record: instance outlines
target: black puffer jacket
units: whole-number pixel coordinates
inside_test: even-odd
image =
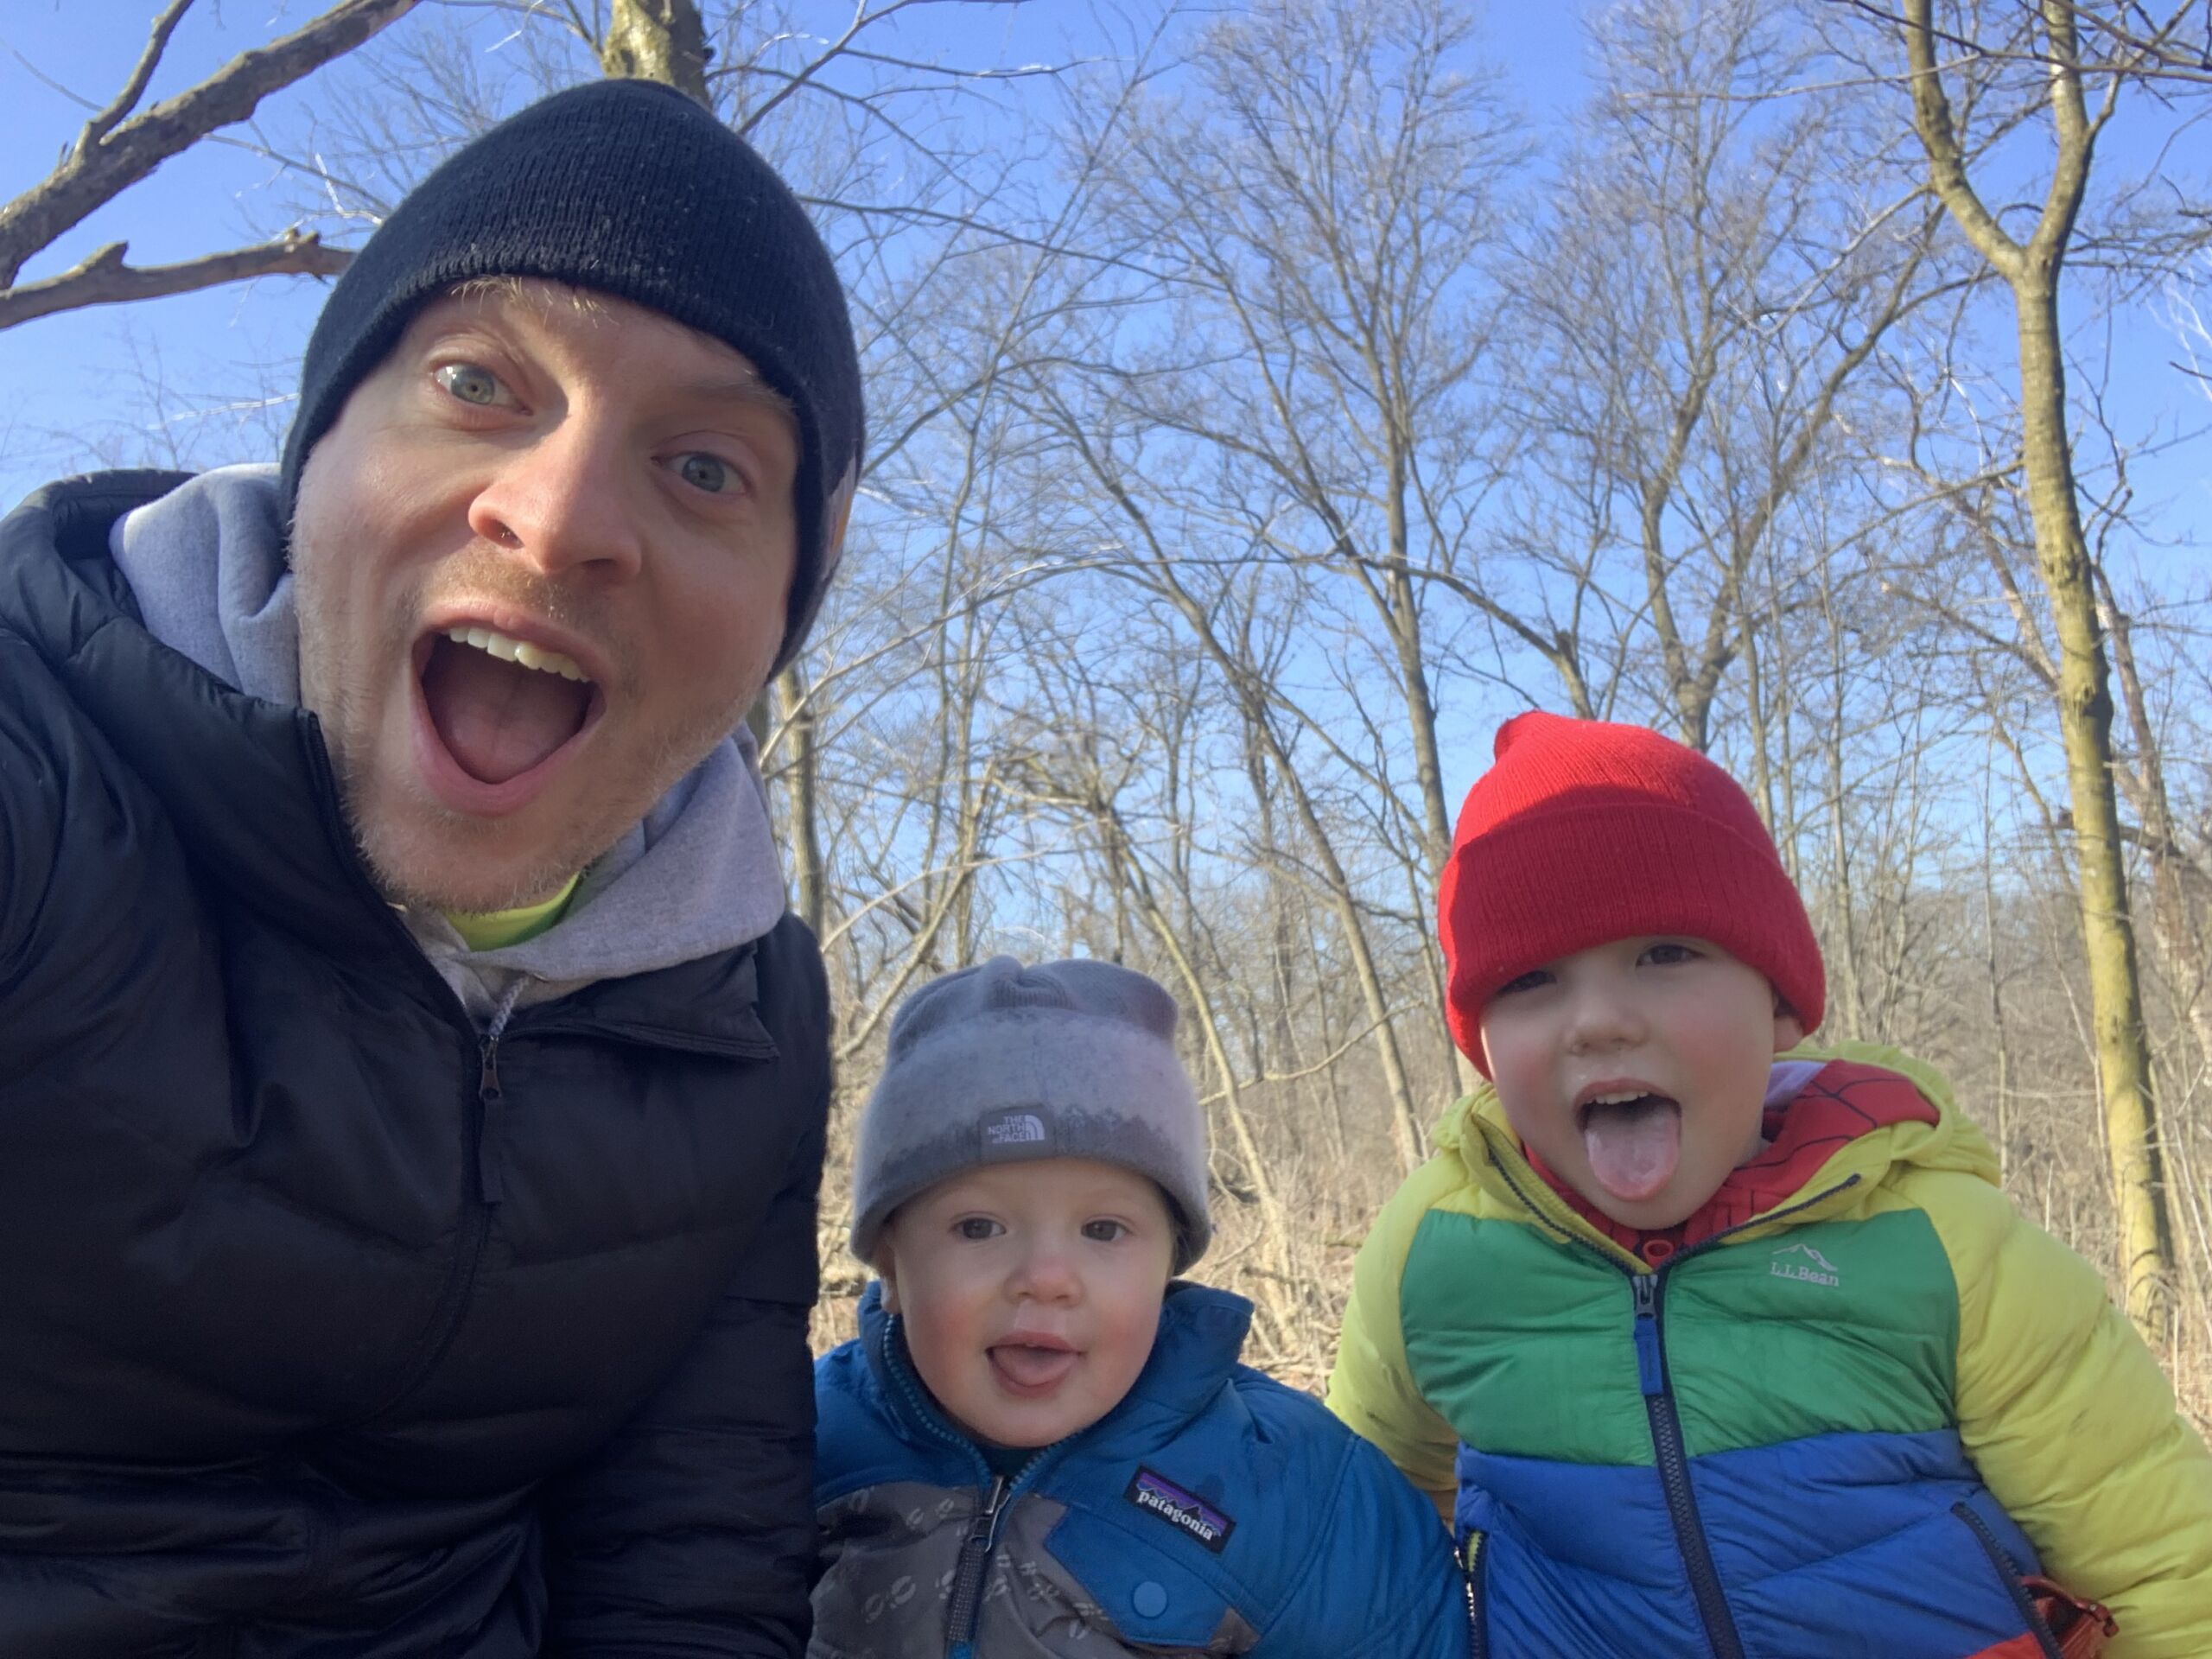
[[[804,1646],[811,1548],[811,1382],[804,1331],[815,1294],[814,1215],[828,1088],[826,988],[813,939],[790,917],[754,945],[521,1010],[491,1052],[355,860],[313,717],[238,696],[150,639],[105,550],[112,519],[181,480],[140,473],[55,486],[0,523],[0,1656],[378,1656],[798,1655]]]

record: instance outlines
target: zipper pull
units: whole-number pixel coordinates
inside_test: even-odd
[[[480,1045],[480,1063],[479,1096],[482,1113],[478,1147],[478,1183],[480,1199],[486,1204],[499,1203],[505,1193],[499,1153],[504,1140],[505,1102],[497,1067],[499,1036],[486,1036]]]
[[[957,1659],[971,1653],[977,1626],[988,1555],[995,1537],[1000,1510],[1011,1484],[1004,1475],[995,1475],[986,1502],[971,1522],[960,1551],[948,1610],[949,1651]]]
[[[1630,1277],[1635,1316],[1633,1332],[1642,1393],[1648,1398],[1659,1396],[1666,1391],[1657,1317],[1660,1275],[1656,1273],[1639,1273]]]

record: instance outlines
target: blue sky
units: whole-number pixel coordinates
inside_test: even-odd
[[[0,499],[10,504],[55,474],[161,453],[169,443],[204,460],[250,459],[266,454],[283,413],[263,406],[289,389],[270,382],[266,366],[296,359],[320,306],[323,284],[302,278],[271,278],[191,296],[60,315],[0,334]],[[81,126],[86,111],[58,87],[103,104],[122,83],[143,46],[156,0],[13,0],[0,17],[0,98],[12,137],[0,152],[0,200],[41,178]],[[134,262],[158,263],[254,243],[283,225],[287,193],[270,163],[240,149],[204,143],[168,163],[33,262],[29,277],[66,269],[105,242],[127,239]],[[1027,6],[948,5],[921,8],[899,43],[902,51],[973,65],[1035,62],[1082,49],[1092,11],[1059,0],[1036,0]],[[285,33],[315,14],[314,0],[200,0],[179,29],[148,101],[176,92],[241,50]],[[1580,94],[1569,5],[1502,8],[1486,33],[1513,67],[1526,104],[1554,109]],[[301,132],[320,92],[316,79],[265,103],[258,118],[271,133]],[[478,11],[472,24],[483,50],[496,51],[512,22],[501,13]],[[825,30],[849,15],[848,5],[818,5]],[[390,31],[387,39],[430,16],[427,5]]]
[[[310,328],[324,289],[308,279],[276,278],[151,302],[67,313],[0,334],[0,498],[10,502],[54,474],[124,458],[157,457],[169,445],[205,461],[265,457],[283,424],[285,371]],[[0,198],[10,197],[40,178],[80,126],[86,111],[60,88],[99,103],[113,95],[141,49],[156,0],[13,0],[0,20],[0,99],[12,137],[0,151]],[[282,226],[296,184],[279,183],[273,164],[241,149],[206,143],[176,159],[41,255],[27,276],[60,270],[106,241],[128,240],[135,261],[160,262],[254,242]],[[2153,294],[2121,310],[2083,349],[2111,353],[2110,402],[2119,425],[2133,437],[2164,448],[2136,461],[2137,496],[2167,540],[2186,543],[2212,537],[2212,475],[2203,430],[2212,410],[2201,388],[2173,365],[2182,348],[2158,320],[2164,302]],[[904,52],[971,64],[1018,64],[1085,49],[1098,11],[1065,0],[1034,0],[1029,6],[950,5],[920,8],[898,44]],[[1494,7],[1484,28],[1489,48],[1534,125],[1548,128],[1582,94],[1581,0]],[[200,0],[180,28],[149,100],[173,92],[237,53],[296,27],[315,10],[312,0]],[[260,118],[270,132],[302,134],[327,83],[318,78],[269,102]],[[445,10],[437,22],[466,21],[477,50],[497,52],[513,24],[508,13]],[[2118,131],[2108,165],[2144,164],[2165,124],[2147,119]],[[2139,556],[2202,569],[2202,553],[2172,553],[2152,542]],[[825,31],[850,14],[842,3],[818,6]],[[426,4],[386,38],[433,17]]]

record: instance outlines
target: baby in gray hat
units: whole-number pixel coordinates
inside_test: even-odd
[[[1176,1005],[1155,981],[1111,963],[1077,959],[1031,968],[1004,956],[925,984],[896,1013],[885,1069],[861,1117],[854,1167],[853,1249],[880,1275],[862,1296],[860,1335],[817,1363],[817,1511],[823,1553],[812,1659],[1001,1659],[1189,1651],[1294,1659],[1464,1658],[1469,1644],[1463,1586],[1438,1515],[1382,1457],[1315,1402],[1238,1363],[1251,1308],[1242,1298],[1178,1280],[1209,1244],[1205,1120],[1173,1046]]]

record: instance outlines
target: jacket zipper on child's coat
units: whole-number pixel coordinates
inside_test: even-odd
[[[1695,1503],[1680,1422],[1668,1378],[1661,1314],[1664,1281],[1669,1271],[1737,1234],[1813,1207],[1858,1185],[1859,1177],[1855,1173],[1833,1187],[1804,1200],[1713,1234],[1677,1254],[1659,1269],[1630,1274],[1634,1319],[1632,1332],[1661,1483],[1698,1611],[1715,1659],[1745,1659]]]
[[[1975,1535],[2002,1581],[2021,1619],[2045,1659],[2062,1659],[2061,1650],[2022,1581],[2022,1572],[1981,1517],[1966,1503],[1955,1503],[1952,1511]]]
[[[995,1475],[985,1503],[971,1523],[958,1557],[949,1604],[948,1618],[949,1659],[970,1659],[979,1614],[983,1577],[1010,1483],[1004,1475]]]
[[[1475,1532],[1468,1537],[1462,1560],[1463,1590],[1466,1611],[1470,1659],[1487,1659],[1488,1647],[1481,1589],[1483,1535]]]
[[[1744,1659],[1744,1653],[1696,1509],[1679,1419],[1667,1380],[1659,1309],[1664,1268],[1631,1278],[1635,1338],[1639,1376],[1653,1440],[1657,1468],[1680,1551],[1688,1573],[1692,1592],[1710,1648],[1718,1659]]]
[[[940,1422],[898,1355],[897,1342],[899,1319],[894,1315],[887,1322],[885,1340],[887,1364],[918,1421],[932,1434],[966,1453],[988,1472],[990,1483],[983,1506],[970,1524],[958,1556],[948,1607],[946,1659],[974,1659],[974,1644],[982,1598],[982,1582],[999,1526],[1011,1498],[1030,1481],[1051,1456],[1074,1438],[1071,1435],[1036,1451],[1011,1478],[988,1471],[972,1443]]]

